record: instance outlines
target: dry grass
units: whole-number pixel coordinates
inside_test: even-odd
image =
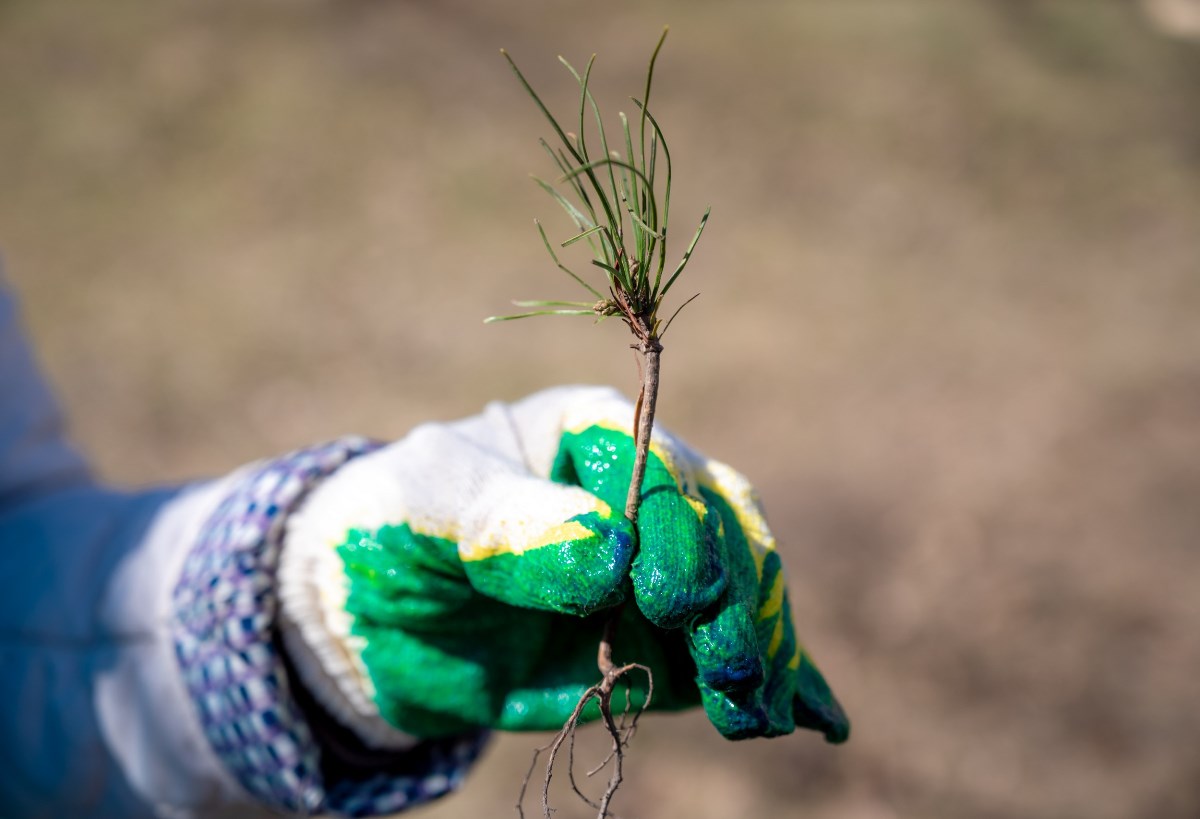
[[[49,3],[13,0],[0,7],[0,238],[45,361],[102,473],[121,482],[169,480],[223,471],[243,461],[348,430],[395,437],[420,420],[454,417],[548,384],[573,381],[634,384],[609,335],[581,325],[482,327],[512,296],[542,296],[555,281],[529,218],[555,215],[524,173],[540,167],[539,123],[496,52],[507,46],[541,89],[565,102],[572,92],[552,56],[601,52],[603,96],[637,86],[646,50],[664,21],[673,25],[655,91],[680,174],[675,207],[682,225],[714,203],[713,220],[689,277],[703,293],[669,338],[659,421],[756,478],[785,551],[801,630],[856,721],[851,744],[834,750],[811,736],[736,745],[720,741],[696,715],[646,720],[618,809],[631,816],[978,817],[1193,817],[1200,813],[1200,641],[1200,104],[1200,47],[1155,36],[1128,3],[1007,0],[764,2],[744,11],[727,3],[523,4],[372,2]],[[533,737],[501,739],[462,793],[425,816],[501,816],[513,799]]]

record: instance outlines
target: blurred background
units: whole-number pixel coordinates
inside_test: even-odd
[[[512,298],[577,297],[546,257],[530,220],[538,215],[561,240],[571,229],[526,173],[552,174],[535,140],[549,132],[497,53],[506,46],[558,113],[573,117],[573,81],[554,59],[559,52],[579,64],[598,51],[593,85],[611,114],[641,89],[646,59],[662,24],[672,24],[652,98],[675,157],[675,253],[708,203],[714,215],[677,296],[701,293],[667,336],[659,422],[756,481],[784,552],[799,629],[855,721],[851,743],[835,749],[813,734],[739,744],[723,742],[698,714],[648,718],[635,742],[617,810],[628,817],[1046,817],[1200,817],[1200,41],[1200,12],[1191,0],[907,0],[488,4],[463,0],[219,0],[167,3],[10,0],[0,3],[0,245],[43,360],[102,476],[132,486],[221,473],[247,461],[352,430],[391,439],[423,420],[454,418],[562,381],[614,383],[632,395],[637,377],[621,325],[550,319],[483,327]],[[500,737],[460,794],[417,816],[508,815],[531,749],[545,737]],[[588,815],[564,800],[559,817]]]

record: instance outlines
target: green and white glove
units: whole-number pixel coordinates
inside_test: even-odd
[[[819,729],[831,743],[845,741],[850,724],[820,673],[795,637],[780,563],[754,491],[744,477],[655,428],[636,533],[622,514],[634,458],[631,403],[608,388],[566,387],[541,392],[512,405],[493,403],[481,415],[456,423],[423,425],[393,445],[354,460],[317,487],[290,522],[279,569],[284,643],[303,681],[327,710],[373,747],[391,749],[484,726],[512,730],[559,729],[584,690],[597,681],[596,650],[609,609],[627,600],[615,638],[614,661],[649,664],[654,674],[653,708],[678,709],[702,703],[715,728],[731,739],[786,734],[798,727]],[[634,702],[645,696],[634,678]]]

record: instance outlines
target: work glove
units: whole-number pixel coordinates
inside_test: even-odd
[[[491,403],[481,415],[458,422],[421,425],[400,441],[354,460],[319,485],[290,520],[280,564],[283,643],[301,679],[327,711],[372,747],[390,748],[485,727],[513,730],[559,729],[586,688],[598,682],[597,647],[607,620],[618,610],[613,660],[645,664],[653,670],[652,709],[681,709],[701,703],[715,728],[730,739],[788,734],[798,727],[817,729],[832,743],[848,738],[849,721],[794,632],[781,564],[754,491],[745,478],[655,426],[636,528],[623,515],[634,460],[633,405],[608,388],[568,387],[547,390],[512,404]],[[634,671],[628,678],[634,708],[647,697],[645,677]],[[594,704],[582,713],[585,720],[599,716]]]

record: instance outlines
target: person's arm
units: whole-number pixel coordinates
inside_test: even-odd
[[[320,746],[330,730],[311,699],[295,689],[276,639],[275,571],[286,518],[315,484],[371,445],[357,438],[340,441],[246,467],[224,478],[191,486],[125,493],[98,486],[64,435],[60,414],[21,334],[13,298],[0,285],[0,608],[0,816],[199,816],[231,811],[242,817],[268,811],[378,813],[425,801],[455,786],[477,751],[482,734],[472,731],[463,742],[438,743],[393,754],[378,754],[353,769],[339,763],[339,749]]]
[[[22,333],[16,303],[7,286],[2,259],[0,259],[0,508],[37,493],[87,485],[91,480],[85,461],[66,440],[62,415],[34,360]]]
[[[161,770],[177,759],[188,760],[184,768],[204,767],[183,743],[146,742],[142,718],[170,687],[171,647],[154,623],[162,618],[163,594],[151,575],[169,573],[170,550],[153,545],[166,545],[189,518],[199,517],[218,490],[162,490],[131,495],[107,490],[95,484],[83,459],[67,441],[60,412],[21,333],[15,300],[0,278],[0,494],[0,794],[0,814],[18,816],[37,815],[145,813],[146,794],[138,794],[136,779],[162,781]],[[188,722],[173,715],[160,730],[181,730]],[[158,685],[139,684],[139,674],[158,679]],[[122,598],[135,598],[135,605],[121,606]]]

